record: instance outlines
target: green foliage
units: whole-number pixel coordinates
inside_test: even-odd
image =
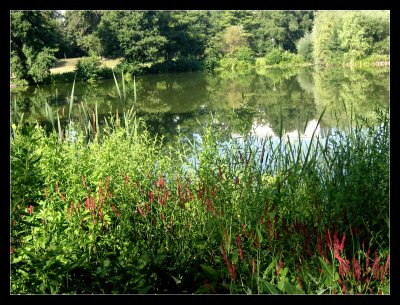
[[[265,57],[265,63],[268,65],[289,64],[296,60],[294,59],[295,55],[281,48],[273,48]]]
[[[54,55],[58,50],[60,39],[57,30],[59,28],[53,19],[52,13],[48,11],[11,11],[11,73],[21,80],[27,80],[28,82],[41,83],[50,75],[49,69],[55,64],[56,60]]]
[[[151,136],[143,122],[130,109],[119,116],[110,116],[100,132],[96,105],[96,122],[91,122],[97,134],[88,141],[83,130],[72,120],[59,138],[58,130],[48,133],[38,125],[13,125],[11,137],[11,294],[43,293],[47,294],[178,293],[269,293],[273,294],[358,293],[387,293],[390,282],[387,221],[389,209],[389,121],[388,110],[377,111],[377,121],[373,122],[360,117],[355,119],[353,128],[338,131],[323,142],[313,135],[311,142],[294,144],[282,138],[278,143],[271,138],[260,140],[248,134],[241,139],[229,138],[230,133],[218,128],[219,117],[213,115],[201,134],[201,141],[192,138],[182,142],[181,134],[177,135],[175,145],[165,149],[159,139]],[[357,277],[357,266],[349,260],[354,256],[365,271],[367,260],[371,267]],[[329,246],[321,243],[321,233],[330,234],[328,228],[333,233]],[[366,254],[369,247],[375,255],[374,259]],[[340,239],[339,233],[346,233],[347,238]]]
[[[314,42],[312,33],[306,33],[303,37],[299,39],[296,45],[297,53],[304,61],[309,62],[313,62],[314,60],[313,54],[314,50],[313,48]]]
[[[251,45],[255,52],[259,54],[268,54],[273,49],[277,47],[293,52],[296,52],[296,42],[308,32],[312,30],[314,15],[314,11],[256,11],[251,31],[249,30],[252,35],[251,41]]]
[[[100,58],[95,56],[91,56],[79,60],[77,64],[76,65],[75,71],[77,78],[77,80],[82,80],[95,79],[99,77],[99,75],[101,68],[100,66],[101,64]]]
[[[314,45],[315,59],[317,64],[351,63],[371,55],[373,51],[376,54],[389,54],[389,11],[322,11],[317,14],[313,31],[315,43]]]
[[[63,23],[64,36],[68,43],[66,50],[66,53],[71,57],[78,57],[84,55],[88,55],[92,52],[99,56],[102,55],[103,48],[100,42],[100,40],[96,33],[97,28],[99,24],[103,14],[101,11],[93,10],[67,10],[65,13],[65,19]]]

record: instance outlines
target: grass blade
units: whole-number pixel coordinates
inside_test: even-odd
[[[133,85],[134,93],[134,102],[136,103],[137,96],[136,93],[136,88],[135,75],[134,77],[134,87]]]
[[[75,74],[75,76],[72,88],[70,99],[69,115],[69,121],[70,123],[72,110],[73,105],[74,91],[76,76]]]

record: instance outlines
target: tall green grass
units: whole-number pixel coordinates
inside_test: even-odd
[[[165,150],[161,139],[150,136],[145,123],[137,118],[133,107],[123,112],[121,118],[110,116],[101,126],[96,107],[91,111],[81,101],[78,113],[85,119],[82,125],[76,124],[71,113],[65,136],[76,130],[76,139],[61,135],[60,117],[57,113],[57,128],[48,134],[39,124],[13,124],[11,139],[11,293],[90,294],[134,293],[307,294],[390,294],[389,200],[389,110],[376,110],[377,121],[373,122],[361,117],[354,117],[351,128],[333,132],[323,141],[314,132],[309,142],[300,138],[295,142],[284,138],[282,129],[278,139],[271,138],[259,139],[251,134],[235,138],[214,124],[215,116],[204,129],[200,141],[193,139],[184,142],[178,133],[175,144]]]

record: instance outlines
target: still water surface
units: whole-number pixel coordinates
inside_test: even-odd
[[[104,117],[118,112],[120,116],[123,111],[133,107],[139,117],[143,118],[152,134],[164,135],[167,140],[176,135],[178,129],[187,136],[201,134],[202,127],[212,118],[222,129],[228,129],[232,135],[241,135],[249,132],[261,138],[268,136],[277,136],[282,126],[284,136],[309,138],[313,132],[322,137],[333,128],[348,126],[351,116],[358,114],[373,118],[375,107],[389,107],[390,71],[388,67],[368,69],[330,68],[319,69],[305,68],[293,70],[272,69],[267,71],[253,71],[246,74],[212,74],[204,72],[195,72],[142,76],[131,79],[125,79],[125,101],[120,100],[114,80],[99,81],[93,84],[85,83],[76,83],[74,93],[74,104],[71,116],[74,121],[82,119],[79,104],[83,104],[93,112],[97,104],[100,123],[104,122]],[[57,111],[63,124],[67,123],[72,84],[55,84],[51,85],[12,89],[11,94],[12,110],[15,101],[19,112],[24,112],[25,120],[38,120],[51,127],[45,109],[46,102],[56,117]],[[319,127],[317,121],[325,106],[326,110]],[[117,81],[122,92],[122,80]]]

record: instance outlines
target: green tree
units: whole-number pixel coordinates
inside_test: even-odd
[[[199,59],[203,57],[205,48],[206,46],[209,23],[208,17],[209,13],[205,11],[162,11],[159,21],[160,34],[167,39],[163,49],[163,53],[167,62],[169,62],[175,58],[180,58],[193,57]]]
[[[73,53],[69,56],[78,56],[87,55],[91,52],[100,55],[101,51],[98,39],[96,41],[96,34],[97,28],[101,20],[103,13],[97,10],[69,10],[71,11],[66,11],[63,26],[65,38],[70,44],[70,49]]]
[[[316,16],[315,23],[313,30],[314,40],[314,55],[316,64],[345,63],[360,59],[376,54],[382,54],[389,55],[389,49],[390,35],[389,31],[390,25],[389,11],[319,11]]]
[[[114,55],[119,54],[123,55],[126,60],[130,62],[154,62],[160,60],[161,56],[161,51],[168,39],[161,35],[158,23],[162,11],[105,11],[98,31],[99,37],[104,47],[105,55],[110,54]],[[108,40],[112,35],[115,39]],[[115,46],[110,46],[110,44],[115,44]]]
[[[266,54],[274,48],[278,46],[282,47],[284,50],[288,50],[292,52],[296,52],[296,44],[297,40],[304,36],[305,33],[312,30],[314,15],[314,11],[256,11],[254,15],[254,20],[250,31],[251,37],[250,44],[254,51],[259,54]]]
[[[44,81],[50,74],[50,69],[56,61],[55,53],[59,50],[60,39],[59,32],[56,31],[57,25],[54,19],[55,15],[54,11],[11,11],[11,56],[10,60],[11,64],[11,72],[18,79],[36,83]]]

